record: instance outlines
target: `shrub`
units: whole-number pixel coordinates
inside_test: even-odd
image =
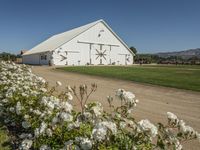
[[[181,142],[198,138],[200,138],[200,134],[191,127],[185,124],[184,120],[179,120],[177,116],[171,112],[167,112],[168,124],[164,126],[161,122],[155,125],[146,119],[137,121],[132,117],[131,113],[135,108],[139,101],[135,97],[133,93],[120,89],[116,91],[116,98],[109,96],[107,98],[111,112],[104,111],[100,102],[89,103],[87,102],[91,94],[95,92],[97,88],[97,84],[92,84],[90,88],[83,84],[79,88],[67,86],[65,91],[60,93],[56,90],[58,86],[62,86],[61,82],[57,81],[55,87],[50,87],[44,79],[33,74],[30,67],[23,65],[18,65],[8,62],[0,62],[0,115],[3,119],[12,136],[12,140],[14,144],[14,149],[20,149],[24,150],[31,149],[38,149],[43,150],[58,149],[62,150],[67,149],[81,149],[85,150],[94,149],[115,149],[113,150],[122,149],[182,149]],[[73,99],[73,95],[78,100],[81,110],[79,111],[74,110],[71,102]],[[115,99],[121,101],[121,105],[117,107],[112,104]]]

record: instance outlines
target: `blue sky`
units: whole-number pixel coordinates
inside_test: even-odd
[[[152,53],[156,52],[181,50],[200,47],[200,0],[0,0],[0,51],[7,51],[15,53],[19,52],[22,49],[30,49],[50,36],[85,24],[100,19],[104,19],[119,36],[130,46],[135,46],[140,53]]]

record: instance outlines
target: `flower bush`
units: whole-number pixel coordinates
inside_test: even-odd
[[[97,90],[97,84],[92,84],[90,88],[83,84],[79,88],[67,86],[65,91],[60,93],[56,90],[58,86],[63,86],[61,82],[57,81],[55,87],[50,87],[44,79],[33,74],[30,67],[23,65],[19,65],[9,62],[0,62],[0,116],[4,119],[4,123],[8,128],[13,145],[13,149],[18,149],[22,150],[35,149],[46,150],[57,149],[64,150],[68,149],[72,150],[109,149],[123,149],[131,150],[142,149],[182,149],[181,143],[184,141],[200,138],[200,134],[171,112],[167,112],[168,125],[164,125],[161,123],[154,125],[147,119],[136,121],[133,117],[132,113],[139,101],[135,97],[134,93],[120,89],[116,91],[116,97],[107,96],[107,100],[110,108],[109,112],[104,111],[100,102],[88,103],[89,96]],[[80,107],[80,111],[74,110],[71,102],[74,96],[79,103]],[[115,100],[121,101],[121,105],[117,107],[113,105],[114,101]]]

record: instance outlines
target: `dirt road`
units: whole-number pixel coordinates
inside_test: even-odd
[[[98,89],[95,94],[90,97],[90,100],[95,100],[99,101],[104,105],[105,109],[108,109],[108,104],[106,100],[106,96],[110,95],[114,96],[116,90],[120,88],[133,92],[140,101],[136,108],[134,112],[133,112],[136,119],[142,119],[146,118],[155,123],[161,121],[166,123],[166,112],[172,112],[176,114],[180,118],[186,121],[190,125],[200,132],[200,92],[195,92],[170,88],[163,87],[137,83],[133,82],[113,79],[93,76],[84,75],[59,71],[48,67],[40,66],[33,66],[33,72],[49,81],[50,85],[55,85],[55,81],[62,81],[63,85],[59,90],[63,90],[65,86],[64,85],[71,85],[71,86],[76,85],[77,87],[81,84],[85,84],[90,85],[91,83],[95,83],[98,85]],[[200,143],[196,141],[193,141],[188,143],[184,144],[184,148],[189,150],[196,149],[194,150],[200,149]]]

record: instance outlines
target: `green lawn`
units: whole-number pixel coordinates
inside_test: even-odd
[[[58,69],[66,71],[80,73],[84,74],[101,76],[106,77],[128,80],[138,82],[151,84],[164,86],[177,88],[191,90],[196,91],[200,91],[200,66],[190,66],[182,65],[184,66],[162,65],[145,65],[141,66],[133,66],[129,67],[119,66],[80,66],[72,67],[56,68]]]

